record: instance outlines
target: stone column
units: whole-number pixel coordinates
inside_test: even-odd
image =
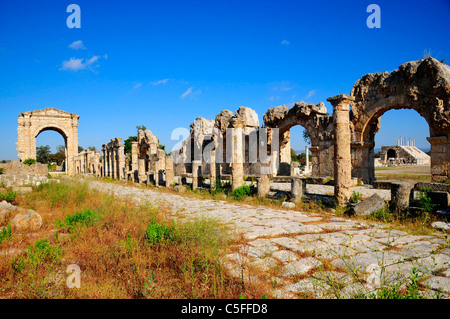
[[[270,190],[270,180],[268,176],[269,175],[262,175],[262,176],[257,178],[257,186],[258,196],[261,197],[266,197]]]
[[[125,164],[125,160],[124,145],[120,145],[118,149],[118,163],[119,171],[118,178],[121,180],[126,179]]]
[[[216,151],[214,150],[211,151],[210,164],[210,190],[211,192],[215,191],[216,187],[216,161],[215,157]]]
[[[309,155],[309,147],[307,144],[305,147],[306,164],[305,167],[305,173],[309,173],[310,172]]]
[[[106,146],[104,145],[102,145],[102,177],[108,176],[107,175],[107,163]]]
[[[165,157],[165,169],[166,187],[171,187],[171,186],[174,182],[174,168],[172,155],[171,157],[170,155]]]
[[[304,195],[306,191],[306,179],[299,178],[294,176],[291,180],[291,193],[292,201],[295,202],[301,200]]]
[[[192,161],[192,189],[194,190],[198,188],[199,184],[199,178],[201,178],[200,170],[202,163],[201,161],[194,161],[196,160]]]
[[[159,176],[160,166],[161,166],[160,159],[156,159],[154,163],[154,174],[155,186],[158,187],[160,182]]]
[[[133,181],[137,182],[138,163],[138,143],[137,141],[133,141],[132,143],[131,141],[131,165],[132,177]]]
[[[107,153],[108,169],[108,174],[107,176],[111,178],[112,178],[113,171],[112,170],[111,154],[111,150],[108,145],[107,148]]]
[[[143,158],[139,158],[138,161],[138,179],[140,184],[141,184],[145,181],[146,177],[145,166],[145,159]]]
[[[333,122],[335,131],[334,152],[334,191],[335,199],[340,206],[346,204],[351,195],[351,141],[349,121],[349,103],[355,99],[354,97],[342,94],[327,99],[333,106]]]
[[[290,130],[288,130],[282,135],[281,139],[282,141],[280,144],[280,159],[279,170],[279,174],[283,176],[289,176],[290,174],[291,158],[290,135]]]
[[[431,157],[431,175],[432,182],[436,182],[443,181],[450,178],[450,135],[446,136],[427,137],[427,139],[430,143]]]
[[[401,211],[409,207],[410,199],[413,195],[413,190],[414,184],[409,182],[391,182],[391,199],[390,206],[391,210],[397,211]]]
[[[233,140],[233,145],[232,149],[233,153],[233,163],[231,164],[232,168],[232,190],[233,190],[243,185],[244,183],[243,177],[244,177],[243,153],[242,128],[233,128],[233,132],[232,136]]]

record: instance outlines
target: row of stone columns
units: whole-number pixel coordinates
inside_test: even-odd
[[[111,178],[121,180],[125,179],[125,158],[124,147],[121,143],[122,138],[116,138],[111,140],[108,144],[103,144],[102,147],[103,160],[102,161],[102,176]]]

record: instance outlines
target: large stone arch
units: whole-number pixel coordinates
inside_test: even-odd
[[[289,109],[284,105],[270,108],[263,116],[265,127],[270,128],[278,128],[280,140],[280,168],[279,175],[290,175],[291,154],[290,153],[290,129],[294,126],[299,125],[306,129],[311,139],[312,169],[312,177],[327,176],[333,175],[333,124],[332,117],[328,115],[325,105],[321,102],[315,105],[304,102],[296,102],[293,107]]]
[[[74,158],[78,153],[78,125],[79,115],[63,111],[53,108],[46,108],[40,110],[24,112],[19,114],[18,121],[18,136],[17,149],[19,158],[23,161],[28,158],[36,159],[36,139],[39,134],[45,131],[50,130],[56,131],[64,138],[66,150],[66,171],[70,176],[75,174]]]
[[[380,117],[386,112],[393,109],[412,109],[418,112],[428,122],[431,136],[427,138],[431,145],[431,172],[433,182],[450,178],[449,162],[450,156],[450,67],[432,58],[408,62],[401,65],[398,69],[390,73],[386,72],[365,75],[354,84],[351,94],[355,98],[350,115],[350,122],[352,133],[352,176],[361,178],[367,183],[371,183],[375,180],[374,171],[374,138],[380,127]]]

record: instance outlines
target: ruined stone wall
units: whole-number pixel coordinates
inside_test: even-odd
[[[0,164],[0,168],[4,168],[4,174],[15,175],[23,175],[48,176],[48,167],[46,164],[36,163],[29,165],[23,163],[19,160],[13,160],[8,163],[4,163]]]

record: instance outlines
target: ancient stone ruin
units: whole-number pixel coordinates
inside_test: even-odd
[[[66,162],[66,173],[70,175],[76,174],[75,167],[75,157],[78,153],[78,125],[79,115],[63,111],[53,108],[46,108],[40,110],[24,112],[19,114],[18,123],[18,139],[17,146],[18,156],[22,162],[29,158],[36,159],[36,138],[43,132],[49,130],[56,131],[63,137],[65,142]]]
[[[271,108],[263,115],[264,124],[261,128],[256,111],[242,105],[234,112],[224,109],[213,119],[197,118],[190,126],[189,137],[182,142],[180,148],[167,155],[159,146],[158,138],[149,130],[139,130],[137,142],[132,142],[131,158],[125,155],[121,138],[115,138],[102,146],[102,162],[98,152],[87,152],[77,153],[77,130],[79,116],[51,108],[19,114],[18,149],[20,159],[35,158],[35,138],[44,130],[54,130],[60,133],[66,141],[67,174],[90,174],[166,187],[190,182],[193,189],[207,185],[213,190],[217,179],[231,181],[233,190],[242,185],[245,178],[257,179],[259,195],[264,196],[268,191],[269,179],[290,182],[292,198],[299,199],[305,191],[306,180],[292,175],[290,148],[290,129],[296,125],[304,126],[311,139],[311,176],[315,179],[333,177],[336,201],[345,204],[351,196],[350,188],[358,182],[371,184],[375,181],[374,166],[375,135],[380,128],[380,118],[387,110],[407,108],[415,110],[426,119],[430,129],[428,140],[431,145],[431,169],[432,181],[450,180],[450,67],[432,58],[408,62],[395,71],[363,75],[354,85],[350,93],[333,96],[327,100],[333,105],[333,114],[328,114],[323,102],[314,105],[301,101],[289,108],[284,105]]]

